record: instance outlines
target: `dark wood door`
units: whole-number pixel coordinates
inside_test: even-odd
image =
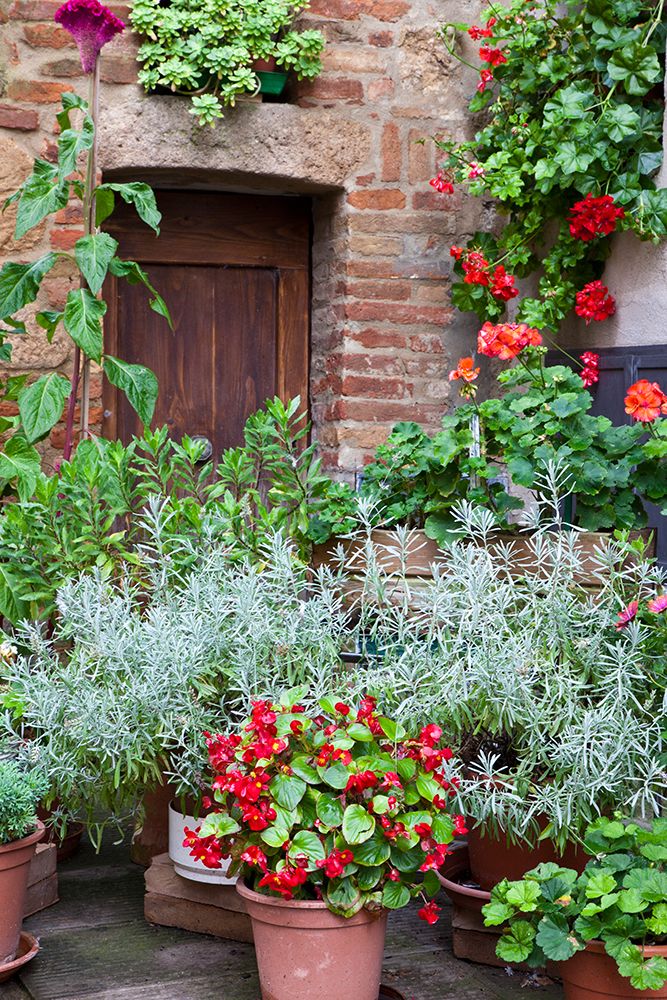
[[[275,394],[285,399],[300,395],[306,407],[308,394],[309,329],[310,208],[304,199],[250,196],[191,191],[157,191],[157,201],[164,218],[158,239],[139,223],[129,209],[117,209],[107,230],[120,242],[119,254],[139,262],[167,303],[175,327],[172,333],[163,318],[149,309],[145,289],[110,278],[107,290],[108,311],[105,335],[108,352],[131,362],[146,364],[158,377],[159,391],[153,426],[167,424],[173,437],[200,435],[210,440],[216,457],[225,448],[240,442],[245,418]],[[104,387],[104,433],[126,441],[141,431],[140,421],[121,393],[108,384]]]

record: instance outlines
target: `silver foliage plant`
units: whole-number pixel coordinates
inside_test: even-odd
[[[438,721],[462,760],[459,808],[472,820],[499,835],[532,841],[543,833],[561,844],[579,835],[590,820],[606,810],[623,809],[645,818],[658,813],[667,805],[664,738],[666,701],[658,683],[651,683],[661,665],[650,661],[647,626],[635,623],[616,631],[617,614],[631,599],[652,596],[664,585],[664,573],[639,555],[628,556],[628,544],[609,541],[585,556],[577,532],[562,522],[556,489],[562,489],[562,477],[552,468],[545,471],[544,493],[531,517],[531,532],[510,543],[495,541],[494,515],[465,503],[457,511],[462,536],[433,567],[433,580],[409,578],[404,566],[417,536],[407,530],[397,532],[395,546],[378,548],[373,538],[373,510],[359,508],[365,526],[356,538],[356,596],[366,659],[349,680],[350,695],[375,694],[387,712],[411,728]],[[585,574],[594,578],[595,587],[581,586]]]
[[[48,639],[39,625],[27,623],[21,628],[18,641],[30,651],[15,660],[8,677],[21,708],[26,739],[22,752],[49,774],[53,791],[67,812],[86,819],[97,839],[109,814],[119,823],[133,813],[144,790],[158,782],[164,770],[182,794],[199,789],[205,764],[204,730],[225,731],[245,715],[251,698],[272,696],[307,681],[312,701],[334,688],[339,652],[346,633],[347,614],[330,571],[312,575],[296,558],[289,544],[278,536],[268,541],[263,566],[231,564],[223,549],[205,540],[180,555],[189,572],[179,575],[166,567],[160,543],[160,505],[145,519],[146,538],[142,554],[150,582],[141,590],[111,584],[96,573],[67,584],[58,594],[59,615],[55,634]],[[14,723],[5,718],[6,736],[13,740]]]

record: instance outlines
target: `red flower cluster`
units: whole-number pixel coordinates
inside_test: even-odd
[[[609,289],[599,280],[588,282],[576,295],[575,313],[585,319],[588,326],[592,320],[602,321],[613,315],[616,309],[616,303],[614,297],[609,294]]]
[[[431,900],[422,907],[418,912],[418,917],[426,922],[430,925],[432,925],[438,922],[441,907],[436,904],[435,901]]]
[[[503,53],[499,48],[494,48],[488,45],[480,46],[479,55],[482,60],[492,66],[497,66],[507,62],[506,56]]]
[[[234,760],[236,751],[241,742],[241,737],[236,734],[225,737],[221,735],[212,736],[209,732],[204,732],[204,736],[206,743],[210,762],[216,771],[222,771]]]
[[[485,68],[480,71],[480,79],[477,85],[477,89],[480,93],[485,91],[487,85],[494,79],[492,70],[491,70]]]
[[[259,867],[263,872],[267,872],[268,859],[260,847],[256,845],[249,845],[242,853],[240,856],[241,860],[250,865]]]
[[[449,376],[450,381],[462,379],[465,383],[471,383],[477,379],[480,371],[480,367],[473,367],[474,363],[472,357],[467,357],[459,360],[458,364],[456,369],[450,371]]]
[[[482,253],[474,250],[467,251],[460,247],[454,245],[450,250],[450,255],[460,262],[464,273],[464,282],[470,284],[477,284],[488,288],[494,297],[507,301],[520,294],[515,286],[515,277],[507,272],[503,265],[498,265],[491,271],[492,266]]]
[[[454,186],[452,182],[445,178],[442,171],[438,171],[437,175],[428,182],[434,189],[440,193],[449,194],[454,194]]]
[[[378,783],[378,779],[372,770],[366,770],[356,774],[352,774],[349,779],[345,788],[345,792],[350,792],[356,794],[362,794],[365,790],[376,787]]]
[[[202,863],[206,867],[212,869],[217,869],[221,868],[223,855],[219,841],[215,836],[199,837],[200,826],[194,831],[187,828],[184,829],[185,837],[181,846],[190,849],[191,856]]]
[[[295,890],[306,882],[308,878],[308,872],[305,864],[287,865],[278,872],[267,872],[258,883],[258,887],[266,887],[279,894],[286,900],[292,900]]]
[[[542,343],[540,332],[524,323],[505,323],[496,325],[486,322],[478,334],[478,352],[486,356],[498,358],[502,360],[510,360],[514,358],[527,346],[536,346]]]
[[[357,713],[357,722],[363,723],[367,725],[373,735],[380,736],[384,734],[375,712],[377,702],[375,698],[370,696],[365,696],[361,701]]]
[[[316,867],[324,870],[325,875],[329,878],[338,878],[342,876],[346,867],[353,862],[354,858],[352,851],[334,849],[326,859],[316,861]]]
[[[325,767],[338,761],[342,763],[346,766],[351,763],[352,757],[349,751],[339,748],[335,748],[331,743],[326,743],[321,747],[317,761],[317,765],[321,767]]]
[[[507,273],[502,265],[497,265],[493,273],[491,288],[491,292],[494,297],[507,301],[517,296],[519,293],[518,289],[514,286],[515,279],[513,275]]]
[[[247,746],[243,754],[243,760],[248,763],[265,759],[270,759],[275,755],[282,753],[288,746],[287,740],[278,738],[275,724],[277,716],[268,702],[262,701],[252,702],[251,721],[245,726],[245,732],[255,732],[255,740]]]
[[[649,611],[655,614],[660,614],[667,611],[667,593],[660,595],[655,598],[651,599],[646,603]]]
[[[491,38],[493,34],[492,29],[498,20],[494,17],[491,17],[487,23],[487,27],[484,28],[474,24],[468,29],[469,36],[475,41],[484,38]]]
[[[575,238],[587,242],[599,236],[608,235],[614,231],[618,220],[625,217],[624,208],[615,206],[613,197],[606,195],[595,197],[588,193],[584,199],[576,202],[570,211],[569,222],[570,233]]]
[[[596,352],[587,351],[580,354],[580,359],[583,363],[583,367],[580,374],[585,387],[589,387],[595,384],[599,381],[599,356]]]
[[[629,388],[625,398],[625,412],[632,416],[634,420],[646,423],[652,422],[662,414],[667,414],[667,397],[657,383],[643,379],[636,382]]]

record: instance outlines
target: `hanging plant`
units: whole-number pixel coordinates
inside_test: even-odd
[[[535,275],[537,292],[518,301],[516,319],[535,327],[556,332],[571,309],[588,322],[603,320],[615,312],[613,293],[599,281],[614,231],[631,230],[641,239],[657,242],[667,234],[667,189],[656,190],[654,176],[662,163],[663,83],[666,25],[663,20],[664,0],[593,0],[583,4],[515,0],[506,7],[490,3],[481,25],[447,24],[441,34],[450,53],[480,74],[469,108],[485,122],[472,140],[462,143],[441,140],[442,168],[430,184],[446,197],[463,183],[474,197],[492,197],[506,222],[498,236],[476,232],[465,246],[451,247],[457,279],[452,288],[453,303],[461,310],[476,312],[481,322],[499,320],[508,302],[520,295],[515,279]],[[459,43],[462,31],[479,44],[479,66],[463,57]]]
[[[134,28],[145,40],[139,50],[138,59],[142,64],[138,79],[149,93],[162,87],[191,97],[191,111],[202,125],[212,125],[223,116],[223,106],[233,106],[240,95],[257,93],[261,87],[255,64],[258,60],[275,61],[277,67],[285,71],[294,71],[298,79],[312,79],[322,71],[320,55],[324,46],[324,38],[318,30],[296,30],[292,27],[296,17],[309,7],[308,0],[235,0],[222,4],[209,0],[169,0],[136,0],[131,10],[130,19]]]

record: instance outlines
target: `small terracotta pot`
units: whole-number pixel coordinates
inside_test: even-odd
[[[253,60],[252,65],[253,70],[257,72],[277,72],[277,61],[275,57],[271,57],[268,59],[257,58]]]
[[[291,901],[265,896],[251,890],[239,879],[236,890],[244,900],[252,922],[262,1000],[378,1000],[387,920],[386,910],[376,914],[363,909],[349,919],[335,915],[321,901]]]
[[[13,962],[17,952],[23,917],[30,863],[34,854],[37,843],[42,839],[45,830],[43,822],[38,821],[36,830],[31,834],[21,839],[0,846],[0,966]]]
[[[526,872],[542,863],[553,862],[569,868],[574,868],[579,872],[583,871],[588,859],[575,845],[568,844],[561,855],[551,841],[542,841],[533,848],[524,843],[511,844],[505,838],[497,839],[490,834],[485,835],[482,826],[469,831],[467,836],[469,864],[472,877],[482,890],[490,891],[499,882],[505,878],[513,881],[521,879]]]
[[[667,983],[657,990],[638,990],[631,987],[630,980],[620,975],[615,962],[604,950],[604,944],[600,941],[589,941],[584,950],[577,953],[570,959],[558,966],[563,983],[566,1000],[635,1000],[635,998],[652,998],[656,1000],[667,998]],[[667,946],[647,946],[643,949],[646,957],[658,956],[667,959]]]

